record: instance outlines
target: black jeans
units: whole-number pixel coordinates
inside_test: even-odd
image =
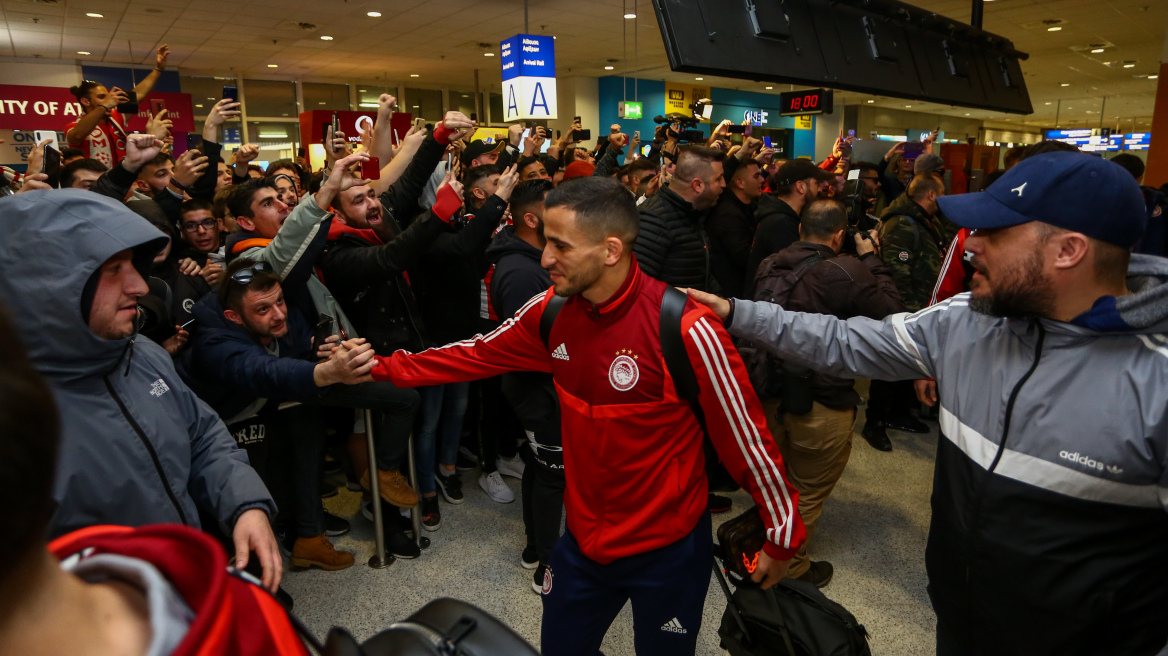
[[[472,382],[471,393],[472,402],[468,407],[467,415],[473,423],[478,435],[479,457],[482,472],[488,474],[497,470],[496,460],[500,457],[511,459],[517,454],[516,439],[523,428],[512,406],[502,392],[501,375]]]
[[[280,433],[288,437],[292,494],[297,537],[314,537],[324,532],[324,513],[320,497],[321,466],[326,438],[320,406],[373,410],[374,419],[379,425],[374,427],[378,469],[389,471],[398,469],[404,462],[414,415],[420,403],[419,395],[413,389],[401,389],[387,382],[370,382],[357,385],[334,385],[324,389],[322,395],[302,400],[302,405],[288,408],[278,413]]]
[[[373,410],[374,421],[379,425],[374,427],[374,432],[378,469],[390,471],[399,469],[404,462],[415,414],[420,406],[420,395],[413,389],[399,388],[388,382],[368,382],[356,385],[333,385],[325,389],[323,394],[305,402],[322,406]]]
[[[523,516],[528,544],[535,546],[541,564],[547,564],[559,536],[566,482],[562,450],[561,416],[558,398],[550,375],[534,373],[509,373],[502,376],[502,390],[523,426],[528,438],[529,455],[522,479]]]

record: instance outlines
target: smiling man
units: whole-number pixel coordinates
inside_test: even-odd
[[[1165,511],[1168,441],[1168,351],[1163,334],[1168,330],[1168,266],[1162,258],[1129,254],[1146,227],[1146,210],[1136,182],[1120,167],[1088,154],[1058,152],[1031,157],[1012,168],[985,192],[939,198],[940,209],[956,224],[975,230],[964,243],[976,270],[970,291],[910,315],[897,314],[880,321],[791,312],[772,304],[725,300],[691,291],[725,320],[732,334],[767,344],[774,353],[825,374],[886,379],[936,378],[941,406],[931,525],[925,556],[940,655],[1029,655],[1158,654],[1168,641],[1168,626],[1161,620],[1168,603],[1168,517]]]
[[[702,439],[707,433],[733,476],[754,498],[768,533],[753,577],[767,587],[778,582],[805,536],[795,489],[786,484],[779,454],[743,365],[726,332],[707,310],[681,297],[680,340],[696,381],[703,422],[679,393],[662,354],[662,308],[669,286],[644,274],[632,253],[639,222],[635,200],[615,178],[591,177],[557,186],[545,199],[543,263],[555,287],[531,298],[515,315],[494,332],[414,355],[401,351],[377,360],[372,377],[406,387],[473,380],[513,371],[552,373],[561,408],[568,531],[556,544],[544,573],[542,651],[549,656],[596,654],[607,629],[626,602],[632,601],[638,654],[694,654],[710,577],[712,546]],[[548,331],[543,318],[550,304],[556,313]]]

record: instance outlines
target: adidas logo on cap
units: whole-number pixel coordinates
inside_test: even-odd
[[[570,360],[565,344],[561,343],[552,353],[552,358],[568,361]]]
[[[687,630],[682,626],[676,617],[662,626],[662,630],[665,631],[681,634],[686,634]]]

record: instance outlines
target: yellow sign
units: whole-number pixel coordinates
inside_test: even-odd
[[[795,116],[795,121],[794,128],[800,130],[808,130],[813,129],[813,124],[812,117],[808,115]]]
[[[687,115],[692,115],[691,105],[699,99],[704,98],[710,98],[710,87],[669,82],[665,82],[665,113],[681,113]],[[709,123],[709,120],[703,120],[702,123]]]
[[[498,128],[478,127],[471,140],[482,140],[488,143],[495,143],[499,141],[506,141],[508,138],[508,128]]]

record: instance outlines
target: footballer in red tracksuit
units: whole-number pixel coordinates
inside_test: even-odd
[[[643,273],[632,256],[625,282],[608,300],[596,306],[579,294],[568,298],[551,329],[546,346],[540,336],[540,317],[555,288],[535,297],[492,333],[416,354],[399,351],[378,361],[372,372],[375,380],[389,380],[400,386],[419,386],[478,379],[511,371],[552,372],[561,405],[568,533],[556,545],[544,583],[543,652],[549,656],[596,653],[606,630],[627,599],[633,602],[637,654],[693,654],[713,558],[701,425],[688,401],[679,398],[663,358],[659,334],[660,308],[667,285]],[[805,539],[795,488],[786,481],[780,453],[766,427],[764,412],[750,385],[746,370],[721,321],[704,307],[687,300],[680,330],[700,388],[699,401],[708,434],[730,473],[755,500],[767,528],[766,554],[779,562],[789,560]]]

